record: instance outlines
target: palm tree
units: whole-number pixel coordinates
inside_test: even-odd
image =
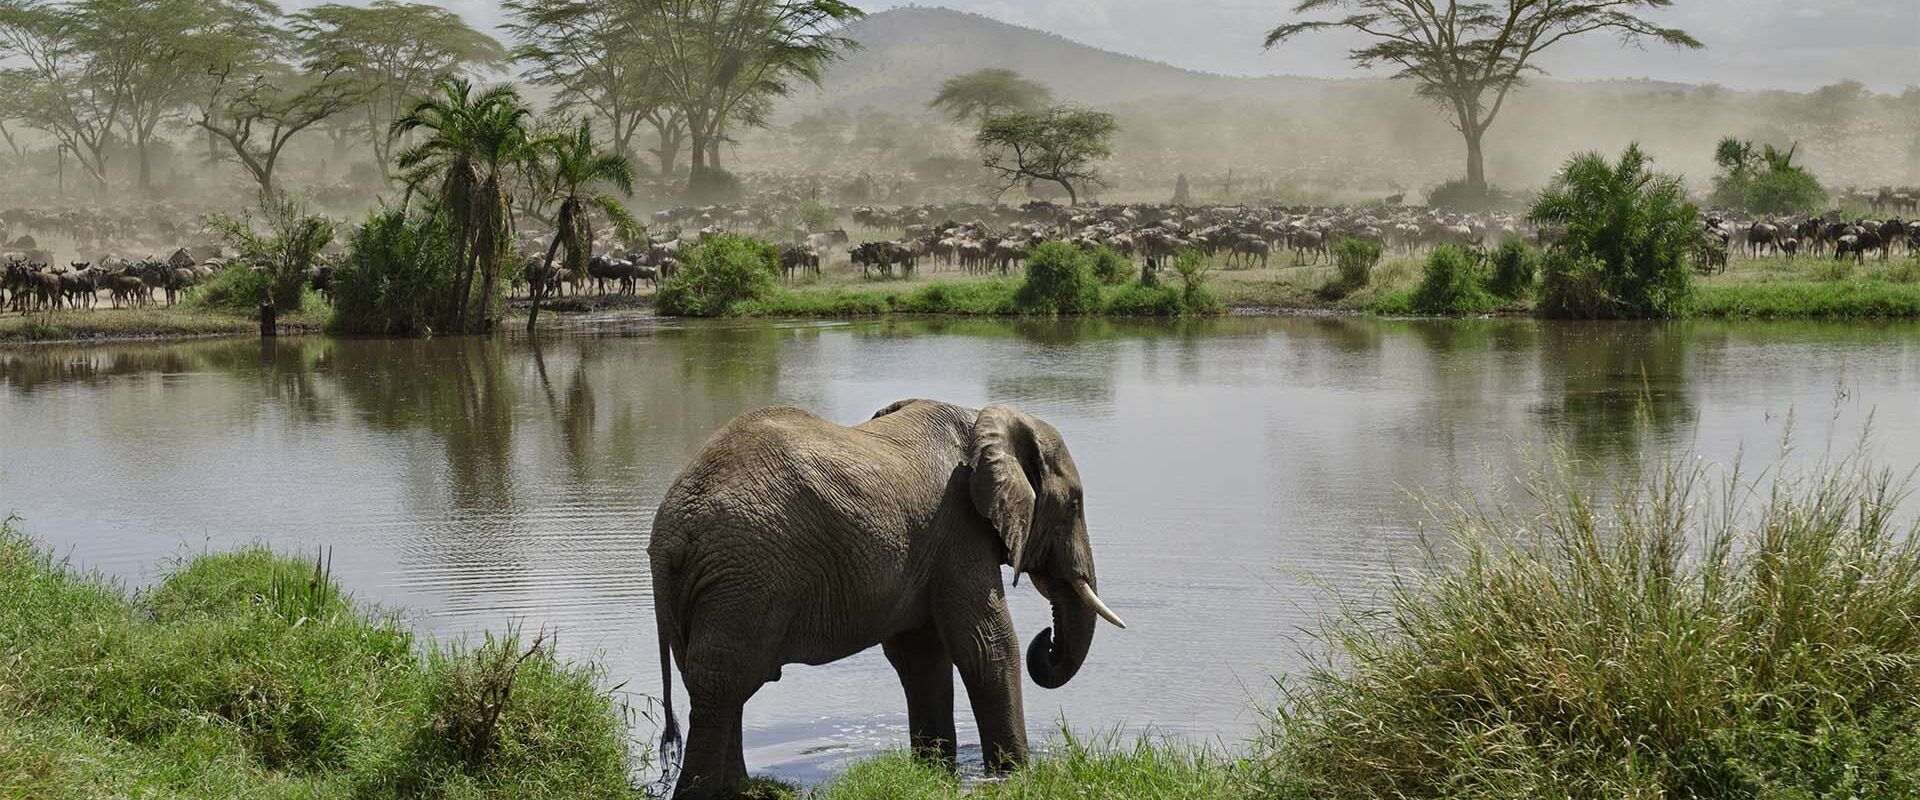
[[[518,162],[530,139],[525,122],[532,114],[513,88],[501,85],[476,94],[471,82],[459,77],[445,77],[436,82],[438,94],[422,100],[390,126],[390,135],[397,137],[423,129],[428,135],[396,157],[410,196],[437,182],[434,197],[459,227],[456,252],[459,274],[453,299],[455,327],[466,331],[474,272],[483,275],[477,320],[483,328],[489,322],[500,263],[511,234],[511,219],[504,179],[504,169]]]
[[[589,123],[583,120],[569,133],[541,138],[534,143],[526,167],[536,173],[533,184],[549,188],[546,201],[559,203],[554,217],[555,233],[541,266],[550,265],[561,248],[565,247],[567,267],[578,275],[584,270],[594,236],[591,229],[591,210],[599,209],[625,237],[634,235],[642,227],[616,198],[601,191],[601,187],[610,187],[627,196],[631,196],[635,170],[626,155],[601,150],[595,140]],[[535,284],[527,329],[532,332],[549,281]]]

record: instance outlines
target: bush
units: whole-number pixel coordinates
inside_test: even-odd
[[[1455,246],[1442,245],[1434,248],[1425,265],[1422,280],[1410,295],[1410,308],[1415,313],[1433,315],[1470,315],[1490,312],[1498,305],[1485,288],[1486,278],[1483,269],[1472,254]]]
[[[1330,798],[1913,797],[1920,791],[1920,621],[1920,549],[1909,526],[1894,519],[1903,493],[1886,473],[1850,465],[1762,486],[1731,477],[1717,491],[1707,473],[1680,467],[1650,470],[1651,477],[1600,495],[1585,468],[1566,463],[1527,477],[1513,502],[1472,500],[1441,517],[1446,530],[1419,567],[1388,583],[1383,597],[1350,606],[1327,624],[1325,662],[1283,687],[1283,703],[1268,727],[1262,773],[1273,785],[1261,796]]]
[[[1111,289],[1104,299],[1105,313],[1115,316],[1161,317],[1179,316],[1185,313],[1187,305],[1181,289],[1167,285],[1146,286],[1138,283],[1132,283]]]
[[[1351,237],[1340,237],[1330,246],[1329,251],[1337,269],[1336,282],[1329,287],[1333,295],[1344,296],[1366,286],[1371,282],[1372,272],[1381,259],[1385,249],[1379,243]]]
[[[1697,209],[1685,200],[1684,189],[1678,177],[1650,172],[1650,161],[1636,145],[1631,145],[1614,165],[1595,152],[1573,157],[1533,208],[1530,217],[1537,226],[1560,226],[1565,232],[1551,248],[1564,258],[1548,260],[1538,310],[1546,316],[1569,318],[1666,318],[1684,311],[1692,284],[1688,256],[1697,236]]]
[[[1828,194],[1815,177],[1804,168],[1793,164],[1794,148],[1782,153],[1770,144],[1756,148],[1752,142],[1728,138],[1719,142],[1715,159],[1721,171],[1713,180],[1712,202],[1715,206],[1766,215],[1800,214],[1817,212],[1827,204]]]
[[[772,245],[730,233],[705,238],[689,252],[680,271],[662,285],[657,297],[657,306],[661,313],[670,316],[715,317],[736,313],[736,306],[766,297],[773,292],[777,284],[778,252]]]
[[[1184,249],[1174,254],[1170,264],[1182,281],[1182,299],[1186,312],[1195,315],[1215,315],[1225,312],[1224,304],[1208,287],[1208,275],[1211,270],[1211,261],[1197,250]]]
[[[1099,310],[1100,297],[1099,284],[1092,270],[1091,257],[1070,245],[1060,242],[1045,242],[1035,247],[1026,267],[1025,280],[1015,297],[1015,308],[1019,313],[1038,315],[1076,315]]]
[[[456,237],[442,215],[411,215],[401,209],[388,208],[377,211],[352,234],[346,259],[336,272],[333,282],[335,309],[331,327],[344,332],[389,335],[423,335],[453,327],[452,311],[457,307]]]
[[[1509,239],[1501,244],[1491,255],[1492,275],[1488,283],[1488,289],[1497,297],[1509,300],[1519,299],[1531,293],[1540,268],[1541,254],[1537,248],[1517,239]]]
[[[1437,208],[1468,212],[1479,212],[1520,208],[1523,204],[1520,198],[1513,194],[1492,186],[1480,191],[1470,186],[1465,179],[1453,179],[1441,183],[1428,193],[1427,205]]]
[[[696,204],[707,204],[733,202],[744,196],[744,188],[739,178],[732,173],[722,169],[709,167],[692,171],[689,178],[688,192],[690,201]]]
[[[793,208],[787,215],[788,228],[803,228],[812,233],[831,229],[835,226],[836,218],[834,210],[829,206],[816,200],[808,200]]]
[[[1092,252],[1092,270],[1096,278],[1108,285],[1124,285],[1135,277],[1135,268],[1131,261],[1118,251],[1109,246],[1101,245]]]
[[[194,294],[198,306],[238,313],[255,313],[269,289],[275,306],[282,311],[301,310],[306,303],[310,269],[319,262],[321,251],[332,241],[335,231],[333,222],[321,216],[308,214],[303,206],[283,194],[262,197],[258,222],[251,216],[212,215],[206,219],[207,227],[219,233],[239,254],[235,265],[248,265],[260,271],[257,276],[234,275],[216,287],[212,281]]]

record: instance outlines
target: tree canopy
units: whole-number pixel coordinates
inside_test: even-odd
[[[1533,63],[1536,55],[1569,38],[1601,31],[1613,33],[1627,46],[1652,40],[1680,48],[1698,49],[1705,46],[1682,29],[1663,27],[1642,16],[1643,12],[1669,7],[1674,0],[1506,0],[1502,2],[1433,3],[1422,0],[1300,0],[1292,11],[1297,17],[1322,12],[1344,12],[1338,19],[1300,19],[1276,26],[1265,36],[1265,48],[1272,49],[1307,33],[1342,29],[1361,35],[1367,42],[1349,55],[1360,68],[1395,67],[1394,78],[1415,81],[1418,95],[1442,105],[1467,145],[1467,182],[1476,191],[1486,189],[1483,136],[1500,114],[1510,93],[1524,84],[1527,74],[1543,72]]]
[[[1077,205],[1080,187],[1104,185],[1096,164],[1112,156],[1111,140],[1119,128],[1112,114],[1069,106],[1057,106],[1035,111],[1020,112],[987,118],[975,140],[983,155],[983,165],[1006,182],[1003,190],[1023,185],[1031,188],[1037,183],[1054,183],[1066,190],[1072,203]]]
[[[1032,110],[1048,105],[1052,99],[1051,90],[1041,84],[1023,77],[1013,70],[1001,68],[988,68],[948,78],[929,104],[929,108],[943,111],[957,123],[975,119],[983,126],[988,118],[1003,112]]]
[[[1792,162],[1798,146],[1782,152],[1770,144],[1757,146],[1752,142],[1729,137],[1719,141],[1714,159],[1721,172],[1714,178],[1712,203],[1717,206],[1761,214],[1791,214],[1817,211],[1827,202],[1828,194],[1814,175]]]

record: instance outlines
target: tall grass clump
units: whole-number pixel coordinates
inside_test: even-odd
[[[1078,315],[1100,310],[1100,279],[1095,276],[1092,265],[1092,257],[1070,245],[1060,242],[1045,242],[1035,247],[1027,263],[1025,280],[1015,296],[1015,311],[1028,315]]]
[[[1635,143],[1614,164],[1598,153],[1579,154],[1570,160],[1532,207],[1530,218],[1537,226],[1561,231],[1551,247],[1554,257],[1547,261],[1537,310],[1545,316],[1564,318],[1668,318],[1684,311],[1691,287],[1688,255],[1697,235],[1697,209],[1686,201],[1685,188],[1679,177],[1651,172],[1651,160]]]
[[[456,235],[442,213],[410,213],[402,207],[379,209],[351,234],[346,258],[333,278],[335,309],[331,325],[342,332],[387,335],[422,335],[453,328],[458,284]]]
[[[683,266],[675,276],[665,282],[658,292],[657,306],[661,313],[670,316],[712,317],[734,314],[736,306],[770,296],[777,286],[778,251],[767,243],[733,234],[720,234],[704,238],[688,253]]]
[[[1329,798],[1920,797],[1920,546],[1912,526],[1893,516],[1906,493],[1890,475],[1848,461],[1801,477],[1715,479],[1701,468],[1671,466],[1601,495],[1563,466],[1543,468],[1524,483],[1526,501],[1443,507],[1446,535],[1429,544],[1423,564],[1395,580],[1375,605],[1349,607],[1325,627],[1326,660],[1301,680],[1287,682],[1261,746],[1263,778],[1271,796]]]
[[[188,558],[149,589],[130,595],[104,578],[75,571],[11,527],[0,524],[0,709],[0,792],[29,797],[189,797],[294,796],[316,798],[487,797],[638,797],[630,784],[626,707],[603,690],[597,670],[560,663],[540,641],[527,649],[509,636],[475,648],[421,645],[392,615],[354,603],[333,581],[328,559],[286,559],[259,548]]]

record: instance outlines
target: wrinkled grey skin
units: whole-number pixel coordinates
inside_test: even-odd
[[[743,704],[787,664],[825,664],[881,644],[906,692],[913,749],[950,766],[956,761],[953,674],[958,669],[976,718],[988,768],[1001,772],[1023,763],[1028,753],[1021,694],[1019,643],[1007,609],[1001,564],[1015,565],[1052,604],[1054,625],[1036,636],[1028,653],[1028,674],[1047,689],[1065,684],[1084,663],[1093,635],[1097,581],[1081,505],[1082,485],[1073,461],[1054,427],[1001,405],[975,410],[924,400],[897,402],[857,428],[837,425],[792,408],[772,408],[746,413],[712,436],[672,486],[659,509],[649,550],[663,665],[677,659],[693,707],[675,798],[726,797],[747,777],[741,743]],[[668,676],[665,754],[679,745]]]

